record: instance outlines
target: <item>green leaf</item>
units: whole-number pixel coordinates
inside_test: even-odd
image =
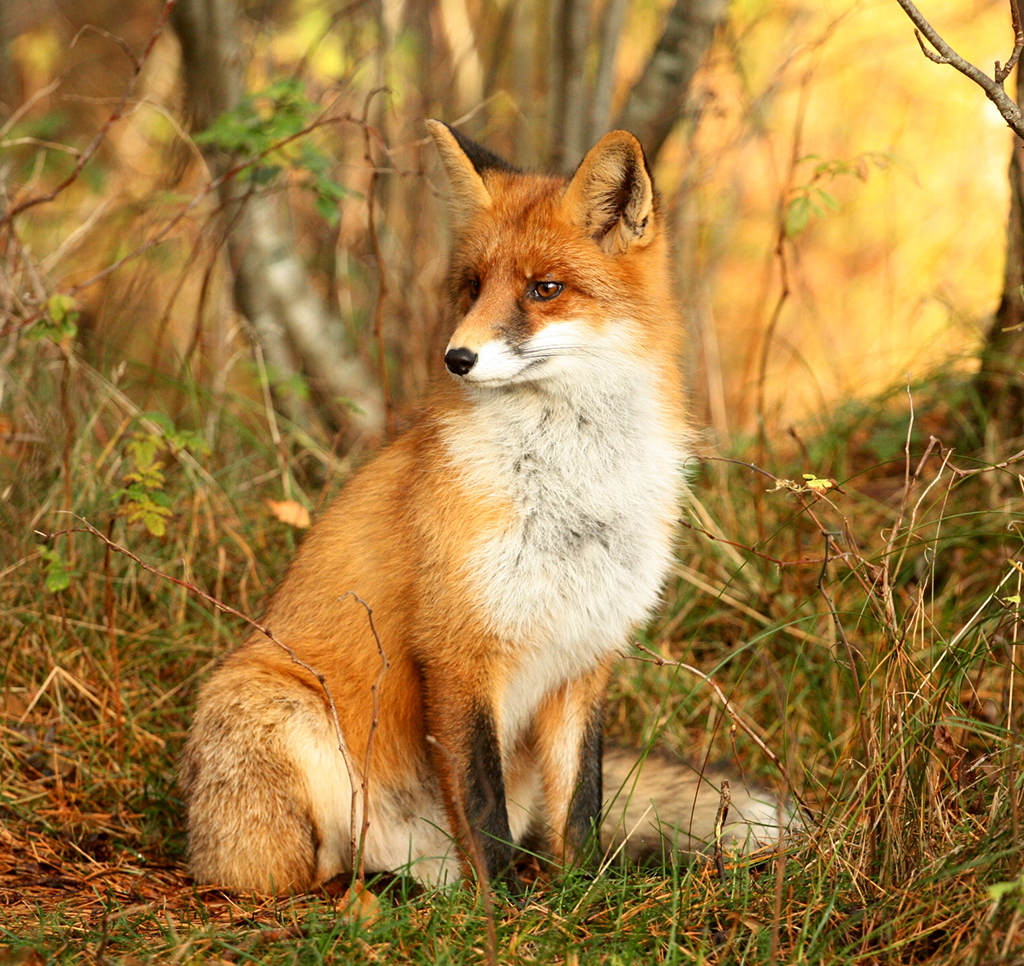
[[[137,422],[149,422],[154,424],[161,428],[166,436],[175,433],[175,426],[169,417],[165,413],[154,411],[148,411],[137,416]]]
[[[794,237],[804,230],[809,223],[812,212],[812,206],[810,200],[807,196],[802,195],[788,202],[785,214],[784,229],[787,237]]]
[[[314,205],[317,212],[328,224],[334,227],[338,224],[340,217],[337,204],[334,200],[321,194],[317,194]]]
[[[70,586],[71,575],[63,558],[56,549],[40,546],[39,550],[45,565],[44,569],[45,573],[44,584],[49,593],[58,593],[64,591]]]
[[[1018,878],[1018,880],[996,883],[989,885],[986,889],[989,896],[993,901],[998,902],[1004,897],[1018,890],[1024,889],[1024,880]]]
[[[63,323],[68,316],[73,313],[76,306],[74,298],[65,294],[60,293],[52,295],[47,303],[47,310],[50,317],[54,323],[59,324]]]
[[[816,189],[817,196],[827,208],[833,211],[837,211],[840,209],[840,205],[837,199],[828,192],[820,188]]]

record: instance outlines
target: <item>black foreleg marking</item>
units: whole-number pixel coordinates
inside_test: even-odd
[[[602,701],[598,701],[592,709],[580,749],[578,778],[569,813],[565,835],[567,842],[575,852],[579,863],[585,867],[596,867],[599,855],[598,834],[603,799],[602,770],[604,717]]]
[[[507,877],[513,862],[513,848],[508,817],[500,749],[494,719],[489,710],[478,710],[473,718],[469,736],[468,773],[465,777],[466,800],[465,809],[469,831],[479,848],[487,876],[492,881]]]

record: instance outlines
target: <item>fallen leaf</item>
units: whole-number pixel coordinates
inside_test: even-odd
[[[953,756],[957,755],[959,750],[952,731],[947,725],[940,723],[934,727],[934,735],[936,744],[939,749],[948,755]]]
[[[381,916],[380,902],[377,896],[370,892],[363,883],[357,881],[339,898],[335,907],[341,918],[358,920],[364,925],[369,925],[377,921]]]
[[[266,504],[274,516],[280,521],[292,527],[303,529],[311,527],[311,519],[308,510],[301,504],[294,500],[276,501],[267,499]]]
[[[45,966],[45,960],[42,954],[36,949],[24,947],[20,948],[4,947],[0,949],[0,966]]]

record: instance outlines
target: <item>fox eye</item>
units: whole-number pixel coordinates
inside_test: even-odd
[[[480,291],[480,283],[479,279],[474,277],[468,280],[467,285],[467,290],[470,298],[473,302],[478,298]]]
[[[533,299],[543,301],[548,301],[557,297],[563,290],[563,284],[555,281],[542,280],[530,283],[527,289],[527,296]]]

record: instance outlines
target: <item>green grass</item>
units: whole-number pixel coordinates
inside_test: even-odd
[[[59,355],[37,345],[21,363],[23,382],[8,393],[4,417],[32,428],[35,443],[0,458],[0,947],[0,962],[107,963],[327,963],[332,962],[501,963],[996,963],[1024,961],[1020,726],[1024,503],[1019,462],[1001,468],[931,446],[928,438],[958,431],[941,419],[942,401],[915,391],[915,408],[929,415],[923,430],[899,394],[769,452],[751,444],[729,455],[803,486],[803,474],[840,477],[842,492],[798,492],[741,463],[709,459],[699,466],[681,543],[679,577],[643,641],[664,663],[640,654],[623,662],[608,701],[609,732],[618,740],[661,743],[693,761],[726,762],[751,780],[799,797],[808,807],[807,827],[779,857],[731,861],[724,878],[703,863],[688,870],[612,870],[597,879],[542,880],[523,909],[499,901],[491,912],[470,889],[424,894],[395,883],[380,888],[379,919],[360,923],[337,913],[335,895],[270,901],[196,892],[184,873],[182,815],[174,772],[199,680],[242,633],[241,623],[81,531],[49,539],[36,534],[80,529],[80,517],[157,570],[185,581],[254,617],[301,537],[267,511],[264,499],[297,499],[314,510],[343,482],[348,463],[329,455],[329,444],[284,428],[280,447],[272,445],[260,408],[240,399],[220,404],[213,455],[198,458],[172,446],[159,454],[171,517],[161,537],[125,520],[117,492],[133,468],[131,440],[154,433],[119,393],[74,367],[66,376]],[[208,403],[189,388],[177,425],[205,426]],[[730,712],[703,678],[675,665],[679,660],[712,677],[730,702]],[[903,446],[910,429],[910,485]]]

